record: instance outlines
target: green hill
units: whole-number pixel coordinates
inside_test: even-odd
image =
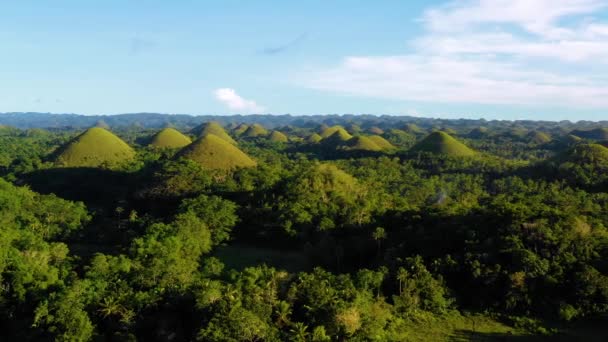
[[[368,136],[368,138],[381,148],[384,149],[391,149],[395,147],[388,141],[382,137],[378,135],[370,135],[372,136]]]
[[[81,134],[57,151],[55,161],[56,165],[62,167],[87,167],[114,166],[123,162],[131,159],[135,156],[135,152],[131,147],[118,137],[104,128],[97,127],[93,127]]]
[[[338,146],[351,139],[353,137],[343,129],[336,131],[332,134],[326,138],[323,138],[322,143],[325,145],[338,147]]]
[[[329,127],[323,130],[320,135],[323,139],[325,139],[330,137],[337,133],[341,138],[341,140],[347,140],[353,137],[341,126],[337,125],[335,126]]]
[[[608,128],[594,128],[596,129],[586,130],[572,130],[571,134],[581,138],[595,140],[608,140]]]
[[[219,123],[214,121],[210,121],[198,126],[192,130],[192,133],[199,137],[202,137],[209,134],[212,134],[230,143],[235,145],[237,144],[232,137],[230,137]]]
[[[149,145],[149,146],[157,148],[181,148],[191,143],[191,139],[184,135],[180,132],[173,128],[164,128],[153,136]]]
[[[248,129],[242,134],[246,137],[251,137],[249,138],[255,137],[264,136],[268,135],[268,132],[262,125],[255,123],[248,127]]]
[[[377,135],[382,135],[384,132],[385,131],[376,126],[374,126],[370,128],[369,127],[368,131],[370,134]]]
[[[471,149],[448,134],[440,131],[435,131],[426,137],[411,148],[409,152],[427,152],[437,154],[443,154],[453,156],[471,156],[477,153]]]
[[[307,137],[306,141],[309,143],[318,143],[323,139],[319,134],[315,133],[314,133]]]
[[[403,130],[409,133],[416,134],[423,134],[425,131],[421,128],[415,124],[411,123],[405,125]]]
[[[358,136],[350,139],[345,142],[342,147],[346,150],[372,151],[380,151],[383,149],[367,137],[363,136]]]
[[[272,131],[272,132],[269,137],[269,140],[274,142],[283,143],[287,143],[288,141],[288,137],[284,134],[278,131]]]
[[[589,164],[608,165],[608,148],[601,145],[592,143],[593,144],[579,144],[552,159],[559,164],[569,162],[578,165]]]
[[[240,123],[233,131],[233,133],[238,136],[242,135],[249,127],[249,126],[243,123]]]
[[[467,134],[468,139],[469,138],[476,139],[480,139],[485,137],[489,135],[489,131],[488,128],[484,127],[478,127],[473,129]]]
[[[544,144],[549,142],[553,139],[547,134],[543,132],[537,131],[531,131],[528,135],[528,139],[531,143],[538,144]]]
[[[257,165],[255,161],[235,146],[223,139],[212,134],[207,134],[182,149],[176,156],[183,157],[196,161],[206,169],[219,170],[228,170],[238,168],[253,167]]]

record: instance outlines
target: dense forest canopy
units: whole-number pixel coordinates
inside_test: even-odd
[[[411,341],[521,338],[533,340],[541,337],[603,341],[608,335],[608,147],[604,135],[608,123],[579,122],[452,120],[363,115],[273,116],[201,116],[146,114],[98,116],[0,113],[0,327],[0,340],[119,341]]]

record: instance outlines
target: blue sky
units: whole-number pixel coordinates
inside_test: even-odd
[[[261,113],[283,114],[366,113],[452,118],[576,120],[608,120],[608,1],[598,0],[361,1],[353,0],[263,1],[37,1],[0,1],[0,112],[19,111],[96,114],[147,112],[202,114]]]

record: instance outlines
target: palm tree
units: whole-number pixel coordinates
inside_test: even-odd
[[[409,274],[403,267],[400,267],[398,270],[397,275],[397,279],[399,282],[399,294],[402,295],[403,285],[403,283],[407,281]]]
[[[377,242],[378,248],[377,246],[378,252],[379,255],[380,253],[382,240],[386,239],[386,233],[385,229],[381,227],[377,227],[372,234],[373,239]]]
[[[294,323],[292,328],[290,329],[291,337],[290,339],[295,342],[306,342],[309,332],[307,331],[308,327],[303,323],[299,322],[295,322],[297,323]]]

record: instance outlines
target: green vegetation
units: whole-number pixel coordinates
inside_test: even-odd
[[[345,141],[351,138],[352,136],[341,126],[337,125],[335,126],[329,127],[323,130],[322,131],[320,135],[324,140],[333,136],[335,137],[339,137],[339,140]]]
[[[475,155],[475,151],[472,150],[465,145],[449,135],[448,133],[437,131],[430,134],[410,149],[410,152],[416,153],[417,152],[426,152],[434,154],[442,154],[452,156],[470,156]]]
[[[310,143],[318,143],[323,139],[320,135],[316,133],[313,133],[307,137],[306,141]]]
[[[164,128],[153,136],[149,145],[149,146],[157,148],[181,148],[188,145],[192,142],[191,139],[184,135],[180,132],[175,129],[171,128]]]
[[[134,150],[121,139],[105,129],[99,127],[95,127],[89,129],[77,137],[57,151],[55,159],[55,165],[63,167],[112,167],[133,159],[135,154]]]
[[[388,141],[382,137],[378,135],[373,135],[366,137],[369,139],[382,149],[385,150],[392,149],[396,146],[394,146]]]
[[[268,135],[268,131],[261,125],[256,123],[248,127],[246,131],[242,134],[245,137],[253,138]]]
[[[270,141],[280,143],[287,143],[288,141],[288,137],[284,134],[280,132],[275,130],[270,134],[269,139]]]
[[[117,168],[98,166],[59,168],[44,158],[70,141],[80,132],[66,128],[43,129],[0,128],[0,341],[450,341],[559,340],[604,341],[608,333],[608,149],[598,141],[568,137],[568,131],[601,129],[600,124],[559,122],[405,119],[396,117],[336,116],[286,117],[245,116],[206,118],[147,116],[160,127],[175,123],[184,132],[204,121],[218,120],[228,128],[257,121],[290,137],[287,143],[270,142],[271,134],[252,138],[235,134],[239,147],[209,133],[180,150],[145,148],[152,128],[134,124],[130,116],[124,117],[129,126],[112,116],[102,118],[137,150]],[[398,129],[415,122],[422,131],[441,130],[426,137]],[[362,134],[358,127],[383,127],[383,136]],[[550,142],[534,141],[537,131],[552,137]],[[324,139],[316,133],[321,126],[334,132]],[[452,130],[463,134],[461,143],[444,132]],[[357,133],[352,137],[342,134],[342,125]],[[486,126],[478,136],[471,130]]]
[[[243,123],[242,123],[235,127],[233,131],[236,136],[239,136],[246,132],[249,127],[249,126]]]
[[[256,166],[256,162],[235,146],[225,140],[218,137],[213,134],[207,134],[187,146],[178,153],[178,156],[190,159],[197,162],[205,168],[212,170],[229,170],[239,168],[251,167]]]
[[[349,150],[374,151],[379,151],[383,149],[379,146],[371,139],[368,137],[362,136],[358,136],[350,139],[346,141],[344,145],[344,149]],[[333,133],[336,134],[338,133]]]
[[[550,136],[547,134],[543,132],[537,131],[533,131],[528,134],[528,138],[531,143],[538,144],[543,144],[548,143],[552,140]]]
[[[581,138],[595,140],[608,140],[608,128],[600,127],[602,128],[596,128],[588,130],[576,129],[578,130],[573,130],[570,134]]]
[[[194,134],[198,137],[203,137],[207,135],[212,134],[232,144],[236,145],[236,141],[226,133],[224,129],[219,123],[214,121],[210,121],[203,124],[193,129],[192,132]]]

